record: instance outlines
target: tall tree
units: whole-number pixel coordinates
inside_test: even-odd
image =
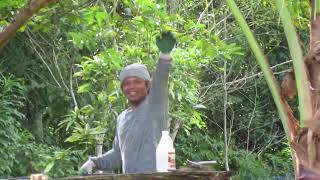
[[[267,81],[280,115],[288,140],[293,148],[292,156],[294,163],[296,178],[300,178],[315,179],[320,178],[320,165],[319,156],[320,148],[318,133],[320,129],[318,125],[320,121],[320,112],[319,107],[320,101],[317,90],[320,84],[319,79],[320,66],[318,63],[320,48],[319,38],[320,26],[317,16],[320,9],[320,5],[314,6],[320,2],[317,0],[309,2],[312,9],[312,13],[310,21],[311,25],[310,34],[310,50],[303,60],[300,44],[293,25],[291,21],[291,17],[284,1],[275,0],[284,28],[294,66],[294,71],[289,73],[284,80],[281,86],[281,94],[278,84],[273,75],[267,60],[261,50],[247,24],[233,0],[227,0],[228,3],[237,20],[245,33],[252,49],[255,54],[260,66],[263,70]],[[300,123],[295,118],[292,111],[285,98],[288,97],[293,98],[297,90],[299,99]],[[305,123],[307,126],[303,127]]]
[[[319,93],[320,85],[320,78],[319,80],[320,72],[320,16],[320,0],[311,0],[310,3],[311,8],[310,23],[310,48],[308,53],[305,57],[304,61],[306,66],[309,80],[308,87],[303,90],[310,92],[311,100],[310,99],[311,107],[309,112],[311,117],[305,120],[304,125],[300,118],[300,127],[301,131],[296,138],[293,146],[297,154],[297,171],[298,177],[305,178],[320,178],[320,142],[319,137],[320,133],[320,97]]]

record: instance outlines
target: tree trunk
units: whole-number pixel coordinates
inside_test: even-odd
[[[300,127],[300,132],[295,138],[294,142],[292,142],[292,146],[296,153],[297,157],[297,162],[296,166],[297,170],[297,179],[320,179],[320,94],[319,96],[320,82],[319,78],[320,72],[320,30],[320,10],[319,6],[320,0],[310,0],[310,4],[312,11],[310,18],[310,49],[307,55],[304,60],[306,64],[309,78],[310,82],[311,102],[312,106],[312,118],[307,120],[305,124],[306,127]]]
[[[170,136],[173,142],[174,142],[175,139],[180,126],[182,122],[182,119],[178,118],[176,118],[171,124],[172,128],[171,126]]]
[[[312,10],[311,12],[310,21],[310,48],[314,46],[315,44],[315,42],[320,41],[320,14],[316,9],[315,4],[317,4],[318,7],[319,5],[317,3],[320,3],[318,0],[311,0],[310,2]]]
[[[225,59],[224,64],[224,69],[223,80],[224,84],[223,88],[224,94],[224,127],[223,131],[224,135],[224,153],[225,167],[226,171],[229,171],[229,164],[228,155],[229,149],[228,151],[229,146],[228,139],[227,120],[227,111],[228,93],[228,88],[226,84],[227,78],[227,62]]]
[[[180,4],[180,0],[167,0],[167,5],[168,13],[172,15],[177,13],[179,2]]]
[[[30,131],[34,137],[36,142],[43,142],[44,135],[43,128],[43,109],[41,106],[41,104],[38,97],[41,95],[37,94],[37,90],[30,90],[28,94],[27,109],[27,126]]]
[[[28,128],[34,137],[36,142],[43,142],[44,137],[43,124],[43,113],[41,109],[35,105],[29,105],[28,110],[27,116],[28,120]]]
[[[33,128],[32,130],[34,135],[37,142],[43,142],[43,121],[42,116],[43,118],[42,113],[43,115],[42,111],[39,111],[39,110],[35,112],[33,122]]]

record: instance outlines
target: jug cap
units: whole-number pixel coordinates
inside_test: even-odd
[[[167,131],[162,131],[162,135],[169,135],[169,132]]]

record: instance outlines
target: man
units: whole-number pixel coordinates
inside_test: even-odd
[[[156,38],[156,44],[161,52],[157,64],[155,73],[152,82],[146,66],[139,64],[132,64],[127,66],[121,71],[120,76],[121,87],[122,91],[132,105],[117,117],[116,132],[113,144],[113,148],[101,156],[97,157],[91,157],[80,169],[80,173],[87,173],[92,171],[92,169],[108,170],[122,166],[123,173],[143,173],[156,171],[156,148],[161,136],[161,131],[167,130],[168,124],[167,120],[168,98],[168,77],[172,59],[170,53],[174,47],[176,40],[170,32],[165,32]]]

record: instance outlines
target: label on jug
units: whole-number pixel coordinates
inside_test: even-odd
[[[175,170],[176,169],[175,166],[175,152],[168,152],[168,170]]]

